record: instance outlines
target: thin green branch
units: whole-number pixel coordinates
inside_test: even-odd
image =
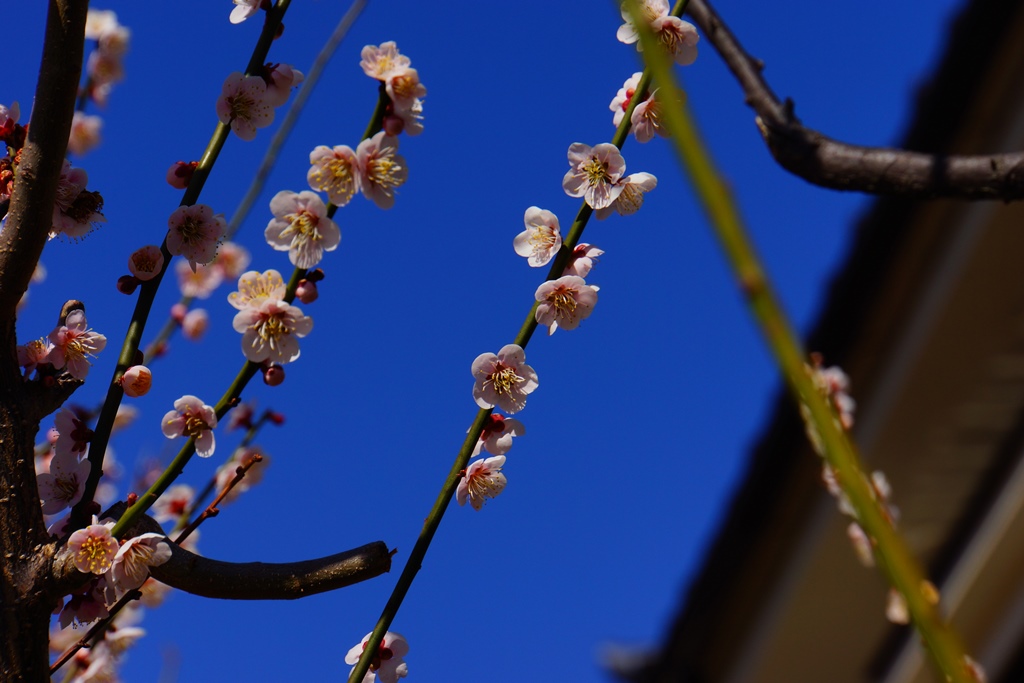
[[[138,353],[143,332],[159,287],[171,261],[165,238],[160,248],[165,260],[163,267],[156,277],[142,284],[139,295],[97,423],[90,446],[88,458],[92,466],[80,502],[73,508],[69,526],[70,530],[80,528],[87,523],[94,496],[102,474],[103,462],[116,414],[124,394],[119,380],[130,366],[141,362]],[[179,205],[190,206],[196,203],[230,131],[229,125],[218,123]],[[268,10],[263,29],[251,56],[246,73],[255,75],[262,67],[272,42],[276,36],[291,0],[279,0]]]
[[[738,282],[796,401],[807,408],[811,428],[821,437],[826,462],[835,471],[837,480],[854,509],[857,521],[872,540],[880,566],[891,584],[904,597],[912,620],[944,679],[958,683],[971,683],[965,654],[958,637],[940,615],[937,606],[931,602],[931,587],[900,535],[893,526],[864,473],[854,445],[844,430],[838,426],[833,408],[818,389],[808,369],[807,358],[782,309],[749,239],[735,203],[700,138],[695,124],[684,105],[676,107],[666,104],[682,100],[671,67],[671,60],[644,20],[635,0],[626,3],[639,33],[645,62],[653,75],[653,81],[664,96],[660,98],[662,119],[671,134],[671,139],[681,163],[688,174],[719,241],[727,255]]]
[[[368,670],[372,659],[394,619],[418,572],[426,553],[460,480],[492,409],[480,409],[477,414],[417,540],[359,660],[350,674],[349,683],[360,683]],[[583,201],[573,223],[549,269],[545,281],[556,279],[563,274],[593,212],[592,208]],[[620,151],[631,129],[630,118],[635,107],[644,100],[651,78],[646,69],[611,141]],[[525,349],[537,327],[536,314],[539,302],[534,302],[514,339],[513,343]],[[673,16],[680,16],[685,8],[687,0],[680,0],[672,10]]]

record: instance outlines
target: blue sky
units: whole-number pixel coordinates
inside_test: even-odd
[[[280,388],[254,384],[245,395],[286,414],[286,425],[265,431],[260,442],[273,458],[263,484],[202,528],[201,551],[219,560],[280,562],[325,555],[378,539],[397,549],[393,574],[341,591],[290,603],[233,603],[175,594],[142,624],[149,633],[124,664],[125,681],[155,680],[168,657],[181,681],[344,679],[344,655],[375,623],[473,416],[471,361],[512,341],[544,276],[511,249],[527,206],[555,211],[566,230],[580,203],[560,188],[569,144],[608,142],[613,132],[608,102],[638,66],[636,50],[615,40],[620,17],[614,4],[522,2],[498,4],[372,2],[331,63],[238,240],[254,254],[252,268],[291,272],[285,253],[272,251],[262,238],[274,192],[304,189],[309,153],[315,145],[357,144],[374,106],[376,86],[358,67],[360,47],[395,39],[427,85],[424,134],[399,143],[411,171],[394,207],[385,213],[360,197],[338,212],[342,245],[325,258],[320,300],[303,308],[315,324]],[[653,172],[660,182],[638,215],[591,222],[583,239],[607,251],[587,281],[601,286],[599,304],[578,330],[536,335],[526,353],[541,382],[518,417],[526,426],[506,462],[507,490],[479,512],[452,505],[394,627],[410,641],[410,680],[607,680],[598,662],[607,645],[650,646],[659,640],[700,558],[779,387],[778,377],[668,147],[659,140],[640,146],[631,138],[623,150],[628,172]],[[17,326],[22,341],[48,333],[64,300],[77,297],[87,303],[90,325],[111,339],[74,402],[99,402],[135,301],[113,287],[134,248],[160,241],[181,195],[162,180],[172,161],[197,158],[216,125],[214,104],[227,73],[244,69],[260,23],[228,24],[228,0],[178,3],[174,9],[120,0],[102,4],[133,31],[125,79],[111,94],[100,148],[76,161],[105,198],[107,223],[78,244],[54,239],[43,252],[49,279],[35,288]],[[860,144],[892,144],[903,129],[913,92],[935,60],[954,1],[891,3],[868,17],[858,5],[791,0],[779,4],[719,3],[717,8],[752,53],[766,62],[766,78],[810,126]],[[697,63],[681,71],[691,105],[734,192],[790,314],[801,329],[808,327],[865,198],[815,189],[773,165],[738,89],[709,45],[702,42]],[[214,403],[243,363],[225,286],[201,305],[211,314],[211,329],[200,345],[174,338],[170,356],[153,364],[154,389],[135,403],[142,418],[112,445],[129,473],[136,458],[169,457],[177,447],[162,436],[157,423],[178,396],[191,393]],[[347,5],[327,0],[295,1],[269,57],[306,71]],[[5,25],[17,28],[0,102],[20,101],[27,120],[38,65],[44,3],[22,2],[5,9]],[[231,137],[200,200],[230,216],[245,190],[273,127],[249,143]],[[239,436],[218,432],[218,454],[190,463],[183,480],[201,487]],[[167,277],[145,339],[155,333],[178,294]]]

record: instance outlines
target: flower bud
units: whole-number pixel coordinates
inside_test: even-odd
[[[116,286],[118,291],[124,294],[129,295],[133,293],[139,284],[139,280],[135,277],[131,275],[125,275],[118,278]]]
[[[169,185],[177,189],[185,189],[187,188],[198,165],[198,162],[191,162],[177,161],[167,170],[166,179]]]
[[[307,279],[303,279],[298,284],[296,291],[296,297],[304,304],[312,304],[318,297],[318,289],[315,283],[310,281]]]
[[[126,395],[130,397],[138,397],[146,394],[150,390],[152,381],[151,371],[143,365],[134,365],[127,369],[119,381]]]
[[[270,386],[278,386],[285,380],[285,372],[283,367],[280,364],[274,363],[266,367],[263,372],[263,378],[265,383]]]

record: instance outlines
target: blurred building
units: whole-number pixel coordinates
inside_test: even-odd
[[[1024,682],[1024,350],[1024,203],[926,201],[880,198],[858,224],[849,255],[832,282],[827,301],[806,346],[848,371],[859,407],[854,434],[869,469],[884,470],[893,487],[901,531],[942,593],[944,608],[993,683]],[[847,522],[821,484],[819,458],[810,450],[790,398],[780,395],[774,415],[751,456],[749,465],[659,654],[644,665],[618,666],[620,677],[634,682],[751,683],[921,683],[938,680],[910,628],[892,625],[884,617],[887,587],[880,573],[859,564],[845,534]],[[980,153],[1024,150],[1024,4],[1003,0],[969,1],[951,29],[948,46],[930,83],[920,91],[904,148],[939,153]]]

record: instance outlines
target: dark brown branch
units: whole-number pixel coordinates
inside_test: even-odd
[[[192,594],[213,598],[247,600],[272,600],[295,599],[333,590],[376,577],[390,570],[391,555],[385,543],[379,541],[323,558],[289,563],[231,563],[214,560],[199,556],[172,545],[172,557],[166,564],[152,568],[152,576],[161,582]]]
[[[0,320],[14,320],[16,307],[27,287],[52,225],[52,213],[58,182],[66,151],[73,116],[75,99],[82,66],[85,18],[88,7],[86,0],[51,0],[48,13],[43,56],[28,132],[11,198],[5,229],[0,234]]]
[[[706,0],[691,0],[686,10],[735,76],[746,96],[746,102],[756,111],[758,125],[772,155],[783,168],[813,184],[832,189],[925,198],[942,197],[1013,200],[1024,198],[1024,153],[977,155],[950,155],[926,154],[897,149],[851,145],[835,140],[803,126],[794,115],[792,101],[781,102],[762,77],[763,64],[750,56]]]
[[[295,599],[333,590],[364,581],[390,571],[391,555],[385,543],[378,541],[357,548],[321,558],[287,563],[230,563],[198,556],[171,543],[172,556],[166,563],[151,570],[152,577],[174,588],[205,597],[244,600],[272,600]],[[74,568],[72,555],[65,550],[57,553],[52,570],[53,581],[64,594],[74,590],[91,578]],[[154,532],[163,533],[159,524],[150,517],[144,516],[128,531],[128,537]],[[103,512],[100,518],[119,519],[128,507],[122,501]]]

